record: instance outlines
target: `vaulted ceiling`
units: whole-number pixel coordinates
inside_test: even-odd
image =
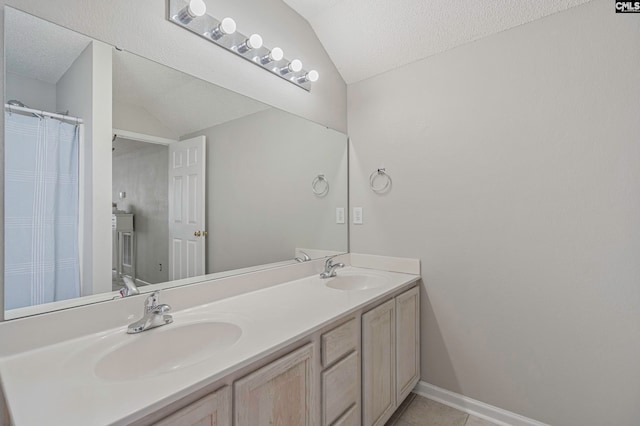
[[[153,135],[176,139],[187,134],[227,122],[270,108],[265,104],[181,72],[127,52],[120,52],[113,50],[113,89],[114,127],[123,130],[142,131],[126,127],[121,118],[129,116],[128,122],[145,120],[155,128]],[[5,40],[6,70],[23,77],[38,80],[55,86],[87,46],[92,42],[91,38],[14,9],[8,8],[5,12]],[[39,105],[28,105],[41,110]]]
[[[91,42],[90,38],[62,27],[13,9],[7,8],[5,12],[5,44],[6,71],[51,84],[56,84],[69,67],[82,52]]]
[[[171,132],[157,136],[176,138],[252,114],[269,108],[269,106],[216,85],[130,53],[115,51],[113,57],[113,89],[114,127],[121,128],[119,121],[120,113],[115,109],[122,108],[124,113],[130,114],[136,110],[155,119]]]
[[[347,84],[353,83],[461,45],[576,6],[592,0],[283,0],[309,22]]]

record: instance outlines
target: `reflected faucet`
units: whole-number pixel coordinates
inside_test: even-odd
[[[159,295],[159,291],[156,291],[146,298],[143,317],[139,320],[129,325],[127,331],[128,334],[136,334],[153,328],[172,323],[173,319],[171,315],[167,313],[172,309],[168,304],[158,304]]]
[[[296,257],[293,259],[300,263],[306,262],[311,260],[311,257],[305,252],[301,250],[300,251],[301,255],[302,253],[302,257]]]
[[[328,258],[325,263],[325,267],[324,271],[320,274],[320,278],[324,279],[329,278],[336,277],[336,269],[345,267],[346,266],[342,263],[338,263],[334,264],[332,263],[334,258],[339,255],[335,255]]]
[[[128,276],[123,276],[124,286],[120,291],[120,293],[122,297],[126,297],[140,294],[140,292],[135,283],[133,279]]]

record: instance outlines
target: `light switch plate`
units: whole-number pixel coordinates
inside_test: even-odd
[[[354,207],[353,212],[353,224],[359,225],[363,224],[363,208],[361,207]]]
[[[345,222],[345,208],[341,207],[337,207],[339,208],[336,208],[336,223],[339,224],[344,224]]]

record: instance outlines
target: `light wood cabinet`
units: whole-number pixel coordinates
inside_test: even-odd
[[[395,319],[395,300],[393,299],[362,315],[362,382],[363,426],[383,425],[396,408],[396,399],[395,384],[396,380]]]
[[[271,425],[278,426],[296,425],[301,426],[311,426],[317,424],[315,406],[317,387],[314,374],[314,363],[315,345],[311,343],[273,362],[243,378],[235,382],[235,426],[244,426]]]
[[[350,409],[358,407],[360,389],[358,377],[359,361],[359,357],[357,351],[352,353],[322,374],[322,424],[325,426],[331,425]]]
[[[420,349],[419,344],[420,338],[419,319],[420,306],[419,287],[416,287],[396,297],[396,404],[399,406],[402,401],[407,397],[418,381],[420,376]]]
[[[225,387],[197,401],[167,417],[161,421],[154,424],[156,426],[232,426],[232,420],[231,412],[232,398],[231,391],[229,387]]]
[[[383,426],[414,387],[420,377],[419,330],[420,296],[418,287],[414,287],[394,297],[390,296],[369,311],[361,310],[338,319],[333,323],[304,338],[307,344],[292,351],[284,348],[253,365],[246,366],[193,395],[135,422],[136,426],[153,424],[157,426],[311,426]],[[2,399],[0,399],[0,426],[4,426],[2,422]],[[223,386],[214,393],[206,393]],[[302,345],[302,340],[291,345]]]
[[[361,426],[360,419],[360,412],[359,407],[355,406],[350,409],[341,417],[334,423],[333,422],[332,426]]]
[[[345,355],[352,351],[356,350],[358,346],[358,339],[359,337],[357,320],[354,318],[330,331],[323,334],[321,338],[321,349],[322,365],[326,368]]]
[[[419,316],[420,308],[419,287],[415,287],[362,315],[362,387],[363,425],[368,426],[384,425],[395,410],[413,389],[420,377]]]

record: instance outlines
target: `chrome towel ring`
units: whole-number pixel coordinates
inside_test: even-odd
[[[314,194],[320,197],[326,196],[330,189],[329,183],[324,174],[320,174],[316,176],[312,182],[312,190]]]
[[[369,179],[370,187],[372,191],[379,194],[387,192],[391,188],[392,182],[390,175],[386,172],[385,168],[379,168],[371,174]],[[380,185],[376,186],[374,182],[378,179],[383,179],[384,183]]]

